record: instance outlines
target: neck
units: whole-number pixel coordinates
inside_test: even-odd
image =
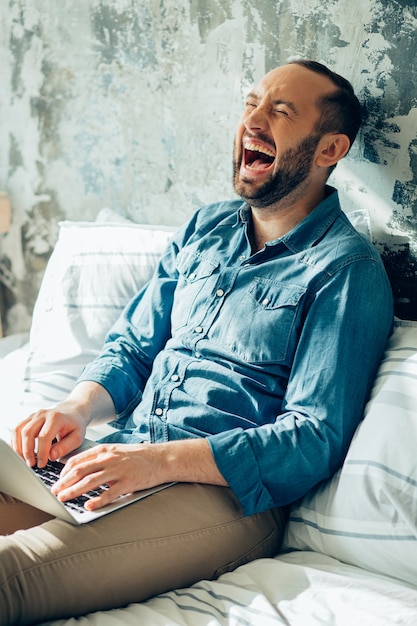
[[[251,206],[252,218],[252,226],[250,234],[250,238],[253,254],[263,248],[267,242],[280,238],[290,231],[306,217],[321,203],[325,196],[325,189],[323,187],[315,193],[301,199],[295,202],[291,202],[283,200],[276,204],[268,207],[262,207]]]

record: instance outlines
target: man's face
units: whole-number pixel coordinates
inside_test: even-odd
[[[247,97],[244,110],[236,132],[234,152],[234,186],[237,193],[250,204],[255,207],[263,207],[270,206],[286,197],[299,187],[308,177],[314,163],[317,145],[320,139],[314,129],[320,115],[315,104],[320,96],[334,91],[334,85],[328,78],[298,65],[288,65],[273,70],[266,75]]]

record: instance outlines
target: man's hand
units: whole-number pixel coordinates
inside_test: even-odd
[[[114,405],[111,397],[104,387],[94,382],[86,381],[78,384],[66,399],[53,408],[38,411],[19,423],[14,431],[12,444],[14,448],[25,460],[31,466],[44,467],[49,459],[55,460],[78,448],[84,440],[87,426],[92,421],[98,422],[100,421],[107,422],[115,418]]]
[[[149,444],[102,444],[93,447],[70,458],[66,463],[61,473],[59,481],[52,487],[52,491],[59,499],[63,501],[75,498],[106,483],[109,487],[98,497],[88,500],[85,505],[88,510],[93,510],[110,503],[122,495],[153,486],[165,482],[155,460],[153,446]]]
[[[59,480],[52,488],[53,493],[62,501],[75,498],[92,489],[96,489],[106,483],[109,487],[102,494],[87,501],[86,508],[92,510],[105,506],[124,494],[152,487],[168,482],[199,482],[226,486],[227,484],[215,465],[208,442],[204,439],[192,439],[158,444],[103,444],[95,446],[70,458],[63,469]]]
[[[63,403],[52,409],[39,411],[33,414],[18,424],[13,434],[13,447],[24,459],[30,466],[44,467],[49,459],[55,460],[80,446],[85,437],[86,425],[84,418],[77,412],[75,407],[66,407]]]

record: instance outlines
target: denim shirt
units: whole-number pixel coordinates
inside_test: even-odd
[[[84,371],[80,380],[93,380],[104,386],[114,401],[119,431],[110,436],[111,441],[132,442],[139,441],[162,442],[193,437],[207,437],[218,468],[240,501],[246,515],[294,501],[319,482],[331,476],[341,464],[362,413],[392,325],[392,292],[380,258],[372,244],[355,230],[341,210],[336,190],[328,187],[326,199],[288,234],[266,244],[262,250],[252,255],[247,231],[251,218],[250,208],[240,200],[219,203],[202,208],[175,234],[150,283],[131,301],[108,335],[103,351]]]

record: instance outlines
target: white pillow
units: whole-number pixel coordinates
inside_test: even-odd
[[[342,468],[334,477],[310,493],[292,508],[283,548],[317,551],[351,564],[417,585],[417,322],[397,321],[375,382],[371,397],[366,407],[364,419],[358,427]]]
[[[34,407],[48,406],[62,400],[72,388],[84,366],[96,356],[102,347],[105,335],[120,314],[127,303],[150,278],[159,259],[172,235],[174,228],[123,223],[71,222],[61,222],[58,241],[47,265],[34,309],[30,337],[30,346],[25,375],[24,403]]]

